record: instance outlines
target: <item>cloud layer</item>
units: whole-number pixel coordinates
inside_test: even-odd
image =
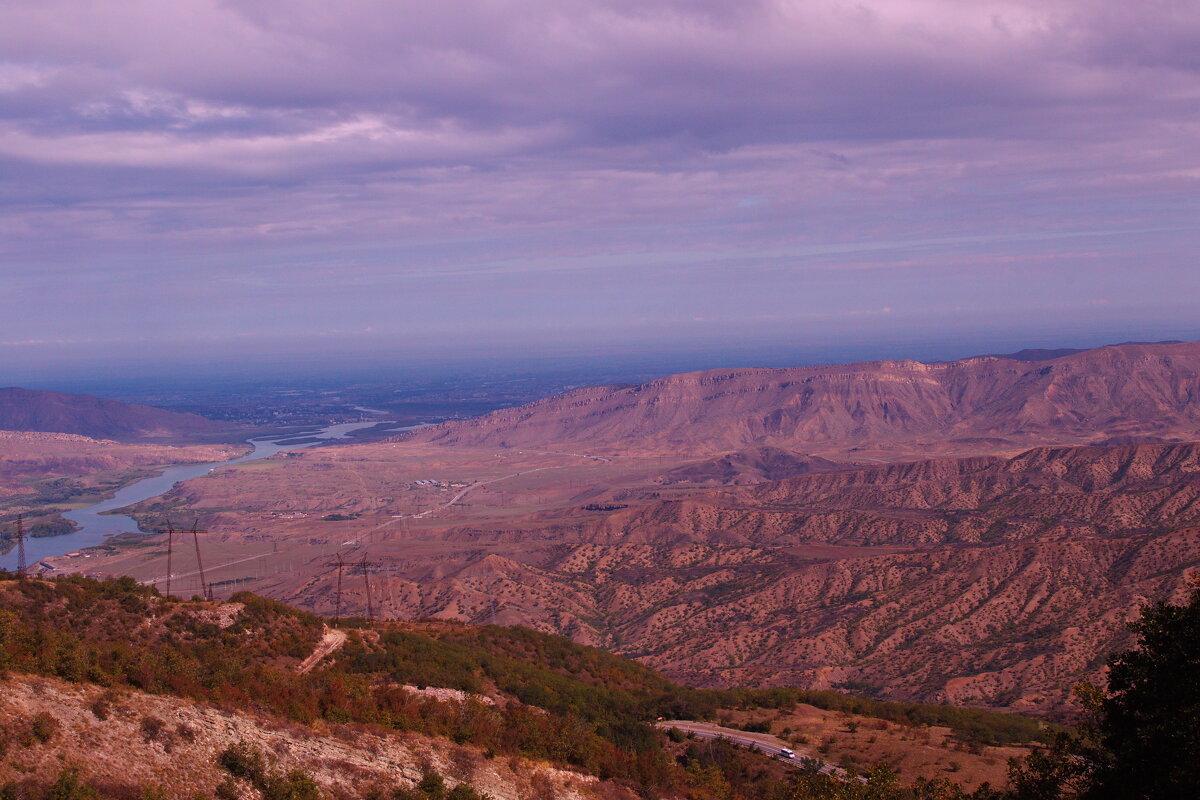
[[[0,299],[0,341],[63,340],[80,333],[103,340],[135,339],[139,324],[155,323],[169,340],[187,340],[218,326],[232,336],[294,336],[363,327],[398,336],[579,326],[580,337],[636,327],[646,318],[735,321],[760,330],[804,331],[812,314],[852,315],[887,307],[930,324],[984,306],[1018,320],[1039,304],[1087,319],[1105,305],[1158,317],[1198,284],[1194,267],[1200,151],[1200,6],[1189,2],[892,0],[888,2],[467,0],[455,3],[289,0],[127,0],[11,0],[0,7],[0,251],[7,290]]]

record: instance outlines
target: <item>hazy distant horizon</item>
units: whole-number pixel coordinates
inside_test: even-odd
[[[269,357],[246,354],[188,361],[173,357],[165,361],[110,359],[82,365],[46,365],[41,369],[0,369],[0,385],[91,394],[137,394],[158,389],[177,389],[186,394],[190,387],[211,390],[223,382],[233,387],[294,384],[332,388],[355,384],[442,382],[448,379],[466,380],[519,375],[585,382],[644,380],[676,373],[720,368],[805,366],[883,360],[947,361],[983,355],[1014,353],[1026,349],[1084,349],[1127,342],[1200,341],[1200,327],[1104,334],[963,336],[937,340],[762,342],[729,343],[724,346],[698,346],[654,347],[646,344],[598,345],[541,352],[525,347],[521,353],[409,353],[384,350],[354,352],[307,359]]]
[[[443,370],[484,361],[625,358],[683,370],[719,353],[728,365],[885,357],[950,358],[983,351],[1200,336],[1194,304],[1200,293],[1200,103],[1200,4],[910,0],[686,2],[675,0],[431,4],[366,0],[345,7],[305,0],[94,4],[76,0],[0,4],[0,374],[8,383],[195,372],[370,370],[400,360]]]

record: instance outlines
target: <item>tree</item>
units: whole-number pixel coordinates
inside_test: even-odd
[[[1195,800],[1200,782],[1200,581],[1196,583],[1187,603],[1179,606],[1161,602],[1146,608],[1131,627],[1138,637],[1134,649],[1113,654],[1108,660],[1107,693],[1087,684],[1076,690],[1089,717],[1075,735],[1060,735],[1048,750],[1036,753],[1011,768],[1009,800]]]
[[[1160,602],[1146,609],[1132,628],[1138,636],[1137,647],[1109,658],[1108,697],[1102,701],[1099,729],[1100,742],[1108,756],[1098,767],[1089,800],[1107,800],[1111,798],[1152,798],[1162,800],[1173,798],[1195,798],[1200,784],[1200,583],[1196,584],[1188,603],[1180,606]]]

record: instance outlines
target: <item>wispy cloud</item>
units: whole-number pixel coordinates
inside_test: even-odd
[[[739,311],[793,316],[923,304],[950,314],[972,290],[946,273],[974,276],[999,306],[1019,310],[1033,281],[1071,305],[1082,291],[1147,308],[1197,287],[1193,262],[1200,162],[1200,5],[1175,2],[983,0],[685,2],[681,0],[532,0],[443,4],[365,0],[339,4],[309,0],[135,0],[110,5],[73,0],[11,0],[0,7],[0,262],[9,290],[0,296],[0,337],[17,342],[30,326],[50,340],[74,325],[101,339],[129,337],[146,302],[180,309],[155,319],[176,337],[198,336],[215,320],[243,334],[285,334],[307,319],[313,331],[351,329],[328,303],[331,291],[382,331],[399,312],[445,331],[485,324],[516,325],[537,308],[497,300],[543,293],[549,305],[615,328],[686,295],[704,308],[681,311],[680,320],[727,318]],[[1086,261],[1105,278],[1076,286],[1072,251],[1080,234],[1092,238]],[[879,252],[866,304],[854,279],[864,253]],[[432,314],[412,292],[416,283],[437,298],[441,314]],[[990,271],[1011,270],[1011,287]]]

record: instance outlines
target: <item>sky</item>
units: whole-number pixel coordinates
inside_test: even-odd
[[[1199,338],[1200,4],[1187,0],[870,0],[863,2],[756,0],[462,0],[442,3],[372,0],[6,0],[0,6],[0,380],[168,367],[551,357],[604,359],[615,353],[725,353],[733,361],[869,354],[950,356],[1034,346],[1084,346],[1131,339]]]

